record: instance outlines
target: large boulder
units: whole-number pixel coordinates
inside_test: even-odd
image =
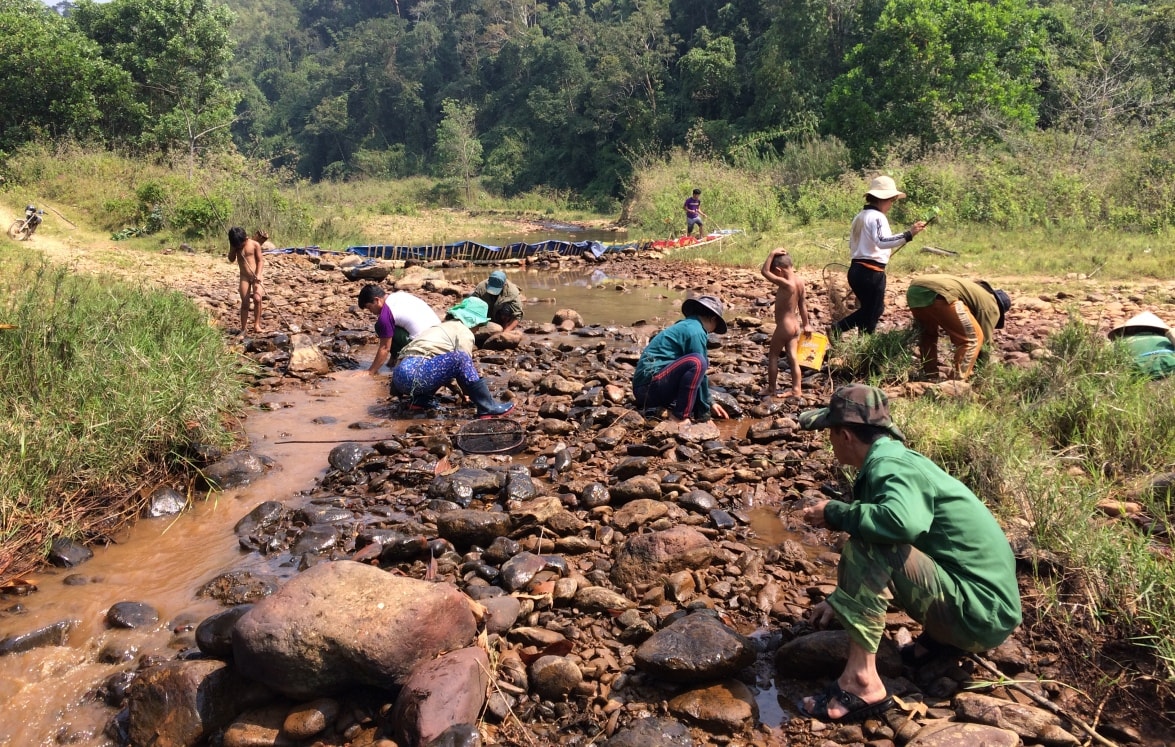
[[[354,685],[368,685],[386,688],[402,684],[415,666],[444,652],[469,645],[476,633],[476,624],[466,597],[453,586],[394,576],[378,568],[351,561],[322,562],[293,578],[274,594],[257,602],[237,623],[233,632],[233,652],[239,670],[292,698],[303,700],[332,695]]]
[[[710,539],[691,527],[675,527],[667,530],[631,536],[620,547],[611,574],[612,581],[622,588],[630,584],[636,586],[660,581],[663,577],[682,570],[692,570],[709,565],[713,552]]]
[[[294,334],[291,339],[291,348],[288,370],[291,374],[312,374],[321,375],[329,372],[330,364],[328,360],[315,344],[308,334]]]

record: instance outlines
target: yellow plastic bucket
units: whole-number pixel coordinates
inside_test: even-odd
[[[797,346],[797,355],[800,367],[817,370],[822,367],[829,341],[825,334],[818,332],[801,334]]]

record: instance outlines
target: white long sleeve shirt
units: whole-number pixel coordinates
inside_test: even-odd
[[[851,225],[849,242],[852,260],[862,260],[883,266],[887,265],[893,252],[905,244],[912,238],[908,231],[893,236],[885,213],[868,204],[854,219]]]

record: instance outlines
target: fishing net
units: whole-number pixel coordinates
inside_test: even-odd
[[[525,445],[526,437],[521,425],[518,421],[504,418],[486,418],[470,422],[461,427],[454,438],[456,448],[466,453],[483,454],[493,454],[512,453],[520,449]]]
[[[823,267],[823,278],[829,300],[832,319],[838,320],[843,318],[856,309],[856,300],[848,285],[847,278],[848,266],[840,263],[829,263]]]

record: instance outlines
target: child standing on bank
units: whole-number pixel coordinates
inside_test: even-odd
[[[253,333],[258,334],[262,333],[261,322],[263,294],[261,280],[263,261],[261,244],[257,241],[247,237],[244,228],[233,226],[228,233],[230,248],[228,254],[228,261],[237,263],[240,271],[239,282],[239,291],[241,299],[240,322],[241,335],[245,334],[248,324],[250,307],[252,307],[254,318]]]
[[[801,332],[806,334],[812,332],[806,307],[804,282],[795,274],[793,261],[786,248],[775,248],[767,257],[761,270],[762,275],[777,287],[775,298],[775,330],[771,338],[768,357],[768,377],[767,386],[763,393],[765,399],[776,395],[780,354],[786,351],[792,375],[792,389],[789,396],[798,399],[802,396],[802,379],[797,349]]]

